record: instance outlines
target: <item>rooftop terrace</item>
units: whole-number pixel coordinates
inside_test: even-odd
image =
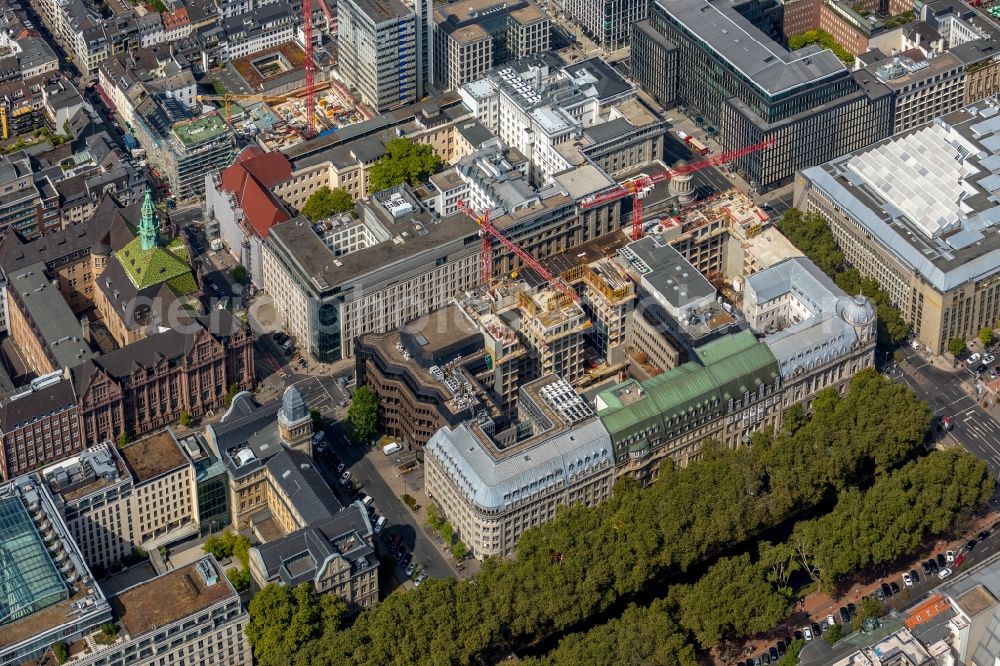
[[[189,121],[175,124],[172,128],[173,133],[185,148],[189,149],[214,140],[226,134],[229,128],[221,116],[216,113],[214,113]]]
[[[169,432],[164,431],[149,436],[132,443],[121,450],[122,455],[140,483],[175,469],[187,463],[187,460]]]
[[[236,595],[214,558],[208,557],[125,590],[110,601],[126,633],[133,638],[142,634],[205,610],[225,599]]]

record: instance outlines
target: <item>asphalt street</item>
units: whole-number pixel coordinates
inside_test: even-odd
[[[362,492],[373,497],[377,514],[387,517],[389,527],[395,526],[403,535],[402,542],[418,564],[432,578],[455,577],[454,570],[420,528],[413,524],[413,517],[409,510],[383,479],[370,458],[371,455],[382,455],[378,452],[371,454],[367,448],[351,443],[338,429],[332,428],[327,431],[334,452],[352,474],[352,479]],[[393,561],[384,546],[379,549],[380,560],[387,565],[392,565]],[[328,482],[333,480],[333,470],[325,469]],[[397,569],[394,576],[401,581],[406,577]],[[344,496],[343,490],[338,484],[334,483],[339,493]]]
[[[923,400],[929,405],[935,417],[952,417],[953,428],[947,435],[985,462],[994,476],[1000,477],[1000,423],[963,389],[961,382],[974,382],[974,377],[965,366],[952,371],[943,370],[931,364],[922,353],[907,347],[900,350],[903,359],[889,376],[906,384]]]

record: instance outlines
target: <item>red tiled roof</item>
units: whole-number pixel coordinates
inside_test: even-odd
[[[940,595],[936,595],[922,604],[912,609],[910,613],[904,621],[905,626],[910,629],[931,619],[950,608],[950,604],[948,599]]]
[[[278,223],[288,220],[290,216],[284,207],[270,191],[270,187],[290,177],[292,168],[286,157],[280,152],[265,153],[257,147],[251,147],[242,151],[237,157],[233,165],[222,171],[221,178],[221,189],[233,193],[244,215],[244,219],[261,238],[266,238],[271,227]]]
[[[190,22],[186,7],[181,6],[171,11],[164,13],[162,16],[164,27],[168,30],[189,24]]]

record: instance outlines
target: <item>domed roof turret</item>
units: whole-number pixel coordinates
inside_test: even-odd
[[[873,307],[866,297],[860,294],[855,296],[850,300],[845,302],[842,308],[841,316],[847,322],[853,325],[866,325],[872,322],[875,318],[875,311]]]
[[[282,415],[287,423],[293,423],[309,416],[309,412],[302,395],[296,387],[290,386],[285,389],[282,399],[282,405],[281,409]]]

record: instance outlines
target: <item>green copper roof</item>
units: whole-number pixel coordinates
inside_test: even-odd
[[[136,237],[116,253],[116,257],[138,290],[143,290],[166,282],[178,294],[189,294],[197,289],[182,241],[177,237],[165,247],[155,246],[147,250],[142,249],[142,237]]]
[[[141,206],[141,216],[138,236],[140,240],[140,245],[142,250],[147,251],[159,244],[159,220],[155,210],[151,189],[147,188],[145,191],[143,202]]]
[[[759,384],[773,382],[779,373],[778,363],[766,345],[760,342],[748,330],[711,342],[699,349],[697,354],[702,363],[689,362],[643,382],[632,379],[601,392],[598,397],[606,406],[597,413],[615,440],[652,419],[659,421],[711,403],[716,400],[724,404],[731,398],[739,399],[745,391],[756,391]]]

